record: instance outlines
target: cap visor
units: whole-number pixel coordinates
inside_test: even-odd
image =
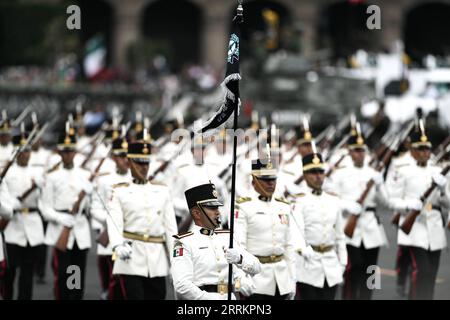
[[[202,203],[203,206],[208,207],[219,207],[224,205],[219,201],[210,201],[208,202]]]

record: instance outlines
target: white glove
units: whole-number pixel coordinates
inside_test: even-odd
[[[132,250],[132,249],[130,245],[131,244],[125,243],[115,247],[114,251],[115,253],[120,259],[125,261],[126,260],[131,258]]]
[[[446,177],[439,173],[437,173],[432,176],[433,183],[434,182],[440,189],[444,189],[446,185],[447,181]]]
[[[355,201],[345,201],[344,207],[347,212],[354,215],[358,215],[361,214],[362,210],[362,206],[358,203]]]
[[[225,255],[226,259],[229,264],[239,264],[241,261],[242,257],[238,249],[234,248],[230,248],[225,251]]]
[[[377,172],[372,178],[372,181],[373,179],[375,185],[378,187],[378,186],[382,185],[383,181],[384,181],[383,176],[381,173]]]
[[[88,195],[92,193],[93,191],[93,187],[92,183],[83,183],[83,191]]]
[[[409,211],[421,211],[423,208],[423,203],[421,200],[417,199],[409,199],[407,200],[406,201],[406,209]]]
[[[11,203],[13,210],[18,210],[22,209],[22,203],[16,198],[12,198],[12,202]]]
[[[34,184],[38,187],[41,188],[43,188],[45,181],[43,177],[41,176],[35,176],[33,179]]]
[[[304,258],[308,260],[312,259],[317,258],[317,253],[313,250],[311,246],[307,246],[306,249],[301,252],[301,254]]]
[[[75,218],[73,215],[61,213],[62,214],[58,214],[58,216],[56,220],[57,222],[58,223],[66,227],[71,228],[75,225]]]
[[[247,297],[251,296],[256,288],[256,287],[251,277],[247,276],[245,276],[240,278],[240,288],[236,290],[238,292],[243,295]]]

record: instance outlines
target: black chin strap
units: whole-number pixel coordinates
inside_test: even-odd
[[[263,197],[270,198],[272,197],[272,195],[268,195],[268,194],[265,190],[265,189],[262,185],[258,178],[257,177],[253,175],[255,181],[257,186],[258,186],[260,190],[263,194],[261,194]]]
[[[216,225],[210,218],[204,210],[201,204],[197,204],[197,205],[200,209],[201,211],[207,219],[211,224],[214,229],[215,229],[219,226],[216,226]]]

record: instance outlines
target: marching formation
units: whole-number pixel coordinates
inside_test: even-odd
[[[2,237],[0,244],[0,292],[3,299],[33,299],[33,284],[49,261],[53,272],[54,299],[81,300],[84,296],[88,252],[96,249],[101,288],[100,298],[114,300],[166,299],[172,292],[176,299],[199,300],[213,299],[226,300],[229,289],[233,300],[293,300],[372,299],[373,290],[367,286],[368,268],[377,266],[380,248],[389,244],[381,221],[392,215],[392,223],[397,229],[397,282],[399,292],[410,299],[432,299],[442,250],[447,247],[446,233],[450,227],[450,135],[442,141],[433,141],[427,134],[426,118],[422,115],[398,128],[390,128],[376,139],[377,127],[363,131],[353,115],[347,117],[316,134],[307,116],[297,128],[286,130],[259,121],[257,115],[247,130],[256,134],[238,138],[236,181],[233,226],[230,231],[232,138],[225,130],[212,137],[191,136],[179,121],[167,122],[164,135],[154,141],[150,135],[149,122],[137,116],[136,121],[122,124],[117,114],[93,136],[85,136],[80,109],[67,121],[53,149],[42,148],[42,135],[48,126],[40,124],[34,114],[30,126],[25,119],[14,127],[4,112],[0,128],[0,225]],[[71,287],[68,270],[75,267],[81,272],[80,286]],[[187,135],[173,134],[185,130]],[[233,231],[233,246],[229,244]]]

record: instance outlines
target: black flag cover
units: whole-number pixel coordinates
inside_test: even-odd
[[[241,36],[239,19],[235,18],[233,21],[229,43],[227,57],[227,65],[225,78],[221,84],[225,91],[225,95],[219,109],[212,118],[207,121],[203,128],[199,130],[200,133],[204,133],[208,131],[216,128],[226,122],[236,109],[238,112],[239,98],[239,80],[241,79],[240,72],[240,36]]]

